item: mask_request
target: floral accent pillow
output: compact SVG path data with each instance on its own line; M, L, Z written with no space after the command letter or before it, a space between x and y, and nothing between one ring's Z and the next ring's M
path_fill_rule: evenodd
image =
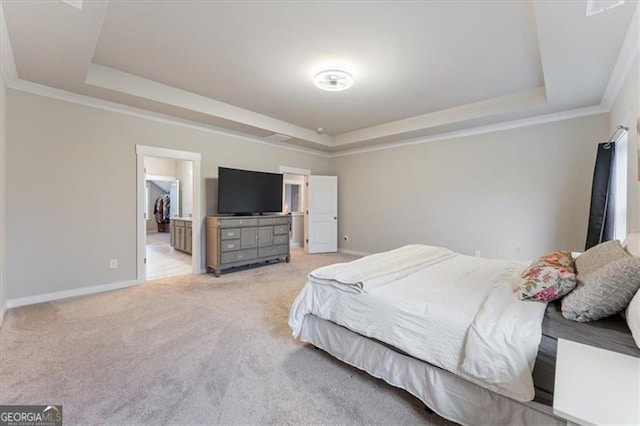
M549 253L532 262L530 266L521 274L521 278L515 290L520 300L531 300L543 302L550 302L566 295L574 289L576 284L575 264L570 251L558 251Z

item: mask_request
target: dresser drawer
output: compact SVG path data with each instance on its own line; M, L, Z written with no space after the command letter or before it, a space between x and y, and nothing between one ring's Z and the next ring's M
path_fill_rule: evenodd
M276 245L283 244L287 244L288 240L288 235L275 235L273 238L273 244Z
M223 240L232 239L236 239L240 238L241 233L241 229L235 228L233 229L221 229L220 231L221 239Z
M259 249L259 257L265 257L279 255L283 255L288 253L288 246L286 245L279 245L275 246L265 247Z
M218 226L221 228L237 227L254 226L258 225L258 218L218 218Z
M221 251L224 252L238 250L241 248L241 240L237 239L239 240L226 240L221 242L220 247Z
M287 225L277 225L279 226L274 226L274 234L278 235L279 234L287 234L289 231L289 226Z
M192 228L192 221L185 221L185 224L186 228Z
M264 217L258 218L258 225L260 226L275 225L284 225L289 223L289 218L287 217L278 216L276 217Z
M274 218L274 225L288 225L289 223L289 217L277 217L279 218Z
M257 254L258 254L256 249L249 249L251 250L246 250L229 252L221 253L220 257L222 266L227 263L231 263L243 261L257 258Z
M258 224L259 226L274 225L275 223L276 218L267 217L263 217L258 219Z

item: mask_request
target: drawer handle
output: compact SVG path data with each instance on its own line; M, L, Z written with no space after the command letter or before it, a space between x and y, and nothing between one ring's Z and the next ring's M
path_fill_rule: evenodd
M244 257L244 255L243 254L239 254L237 257L239 258L237 259L240 259Z
M228 243L227 248L233 248L234 245L233 244L229 244Z
M233 236L236 234L233 232L229 232L228 234L229 236Z

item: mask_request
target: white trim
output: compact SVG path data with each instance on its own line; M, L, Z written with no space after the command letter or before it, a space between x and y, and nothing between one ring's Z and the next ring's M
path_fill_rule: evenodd
M606 113L609 111L601 106L593 106L584 108L549 114L542 115L495 124L477 127L456 131L437 134L432 136L382 144L371 147L349 149L329 154L331 158L377 151L392 149L408 146L429 143L448 139L464 137L513 129L537 125L552 122L577 118Z
M132 280L130 281L126 281L99 285L81 288L38 295L11 299L7 301L7 308L12 308L40 303L64 299L109 291L140 285L142 282L138 280Z
M177 160L194 161L201 161L201 155L200 153L185 151L163 148L150 146L140 145L136 145L136 154L144 156L159 157L173 159Z
M372 254L374 253L360 251L347 249L341 248L339 248L338 251L340 253L351 255L362 256L367 256Z
M630 70L640 51L640 6L637 6L613 70L611 74L601 102L602 106L609 110L612 106Z
M177 177L167 176L155 175L145 174L145 180L150 181L155 181L172 182L178 180Z
M277 143L266 141L261 138L201 123L147 110L74 93L19 79L12 82L6 81L7 88L23 92L91 107L154 121L208 132L220 135L231 136L247 141L277 147L288 150L328 158L328 153L309 148L294 146L289 143Z
M301 243L290 243L290 248L298 248L302 246Z
M292 167L286 166L280 166L279 169L279 173L286 174L306 175L305 176L311 175L311 170Z
M206 214L202 210L204 204L200 202L203 198L201 187L201 154L193 152L141 145L136 145L137 165L136 169L137 213L137 280L143 283L146 279L146 269L144 261L146 254L146 220L144 216L144 208L146 203L145 194L144 156L160 157L193 162L193 187L192 246L192 270L194 274L203 273L202 258L204 237L202 239L202 218Z

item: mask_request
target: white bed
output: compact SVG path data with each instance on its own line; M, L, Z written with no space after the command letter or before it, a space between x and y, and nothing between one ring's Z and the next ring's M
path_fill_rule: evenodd
M518 301L511 289L511 281L527 264L462 256L441 248L413 245L346 264L325 267L315 271L292 306L289 322L295 336L324 350L343 361L410 392L443 417L464 424L548 424L561 421L554 418L547 407L531 402L534 395L531 373L540 340L545 304Z

